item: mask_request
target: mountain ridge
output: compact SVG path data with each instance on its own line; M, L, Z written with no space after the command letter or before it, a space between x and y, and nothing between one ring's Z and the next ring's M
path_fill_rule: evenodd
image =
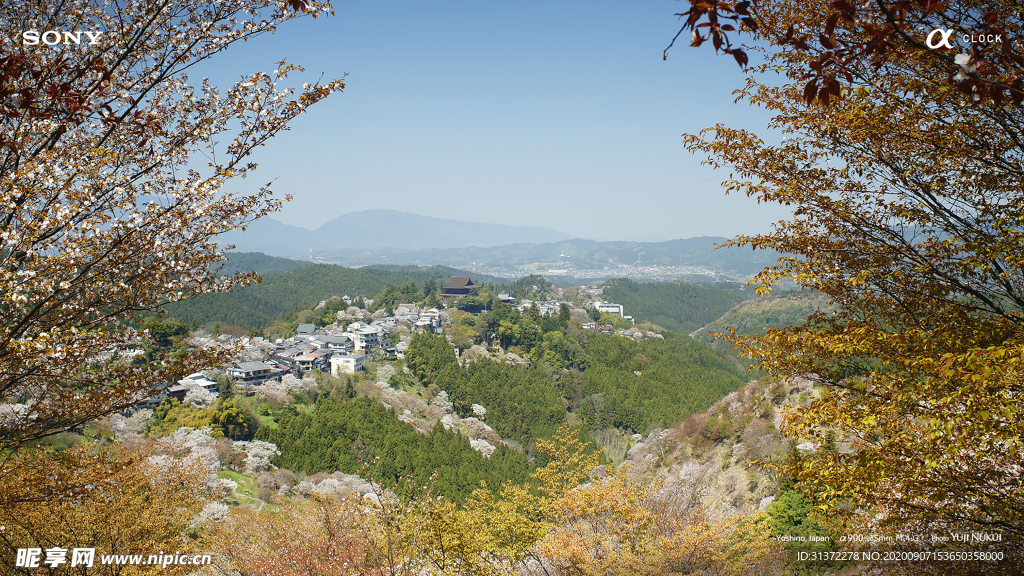
M443 249L391 249L327 250L322 255L324 260L348 266L382 263L446 265L456 267L468 267L474 262L490 264L562 263L572 268L593 270L602 274L606 266L702 266L719 271L735 271L743 275L753 274L776 262L779 255L776 251L740 249L715 250L716 246L728 242L726 237L703 236L662 242L606 241L571 239L541 244L520 243L489 247L474 247Z
M313 230L283 223L270 217L262 218L250 224L245 231L233 231L222 235L223 242L233 244L238 252L262 252L272 256L295 257L307 255L309 250L316 252L344 249L439 249L495 246L522 243L545 243L571 239L571 235L547 228L470 222L430 217L394 210L365 210L342 215Z

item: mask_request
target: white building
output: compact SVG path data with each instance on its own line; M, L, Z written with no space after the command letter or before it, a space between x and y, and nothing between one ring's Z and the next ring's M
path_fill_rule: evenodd
M190 387L200 386L210 392L217 393L218 391L218 383L208 379L205 374L201 372L197 372L190 375L186 378L177 381L177 384L181 386Z
M430 330L438 328L441 324L440 313L437 309L432 308L420 314L415 324L415 327Z
M363 363L364 359L364 355L335 355L330 358L331 374L336 377L342 374L352 374L362 370Z
M349 326L349 330L343 334L353 342L354 346L354 351L363 354L367 354L380 347L383 339L382 331L376 327L367 325L361 322L356 322Z
M623 305L619 304L600 302L594 302L594 307L600 312L615 315L620 317L624 317Z

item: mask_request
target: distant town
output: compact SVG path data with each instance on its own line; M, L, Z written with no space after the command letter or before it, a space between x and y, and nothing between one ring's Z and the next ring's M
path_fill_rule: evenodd
M502 278L515 279L531 274L539 274L548 277L557 277L578 280L601 278L624 277L638 280L657 281L687 279L693 276L705 276L711 279L745 280L747 278L735 278L702 266L621 265L617 266L605 266L600 269L575 267L572 262L561 262L553 264L535 263L523 265L486 265L482 264L475 266L478 272ZM467 265L463 264L463 268L473 268L472 264Z
M597 268L590 266L579 266L571 261L549 262L531 262L523 264L468 262L452 261L444 264L457 268L469 270L475 273L513 280L532 274L542 275L549 278L568 281L602 280L612 278L628 278L640 281L664 281L705 279L719 281L746 281L753 275L731 271L717 271L703 265L607 265ZM324 264L344 265L354 267L360 266L319 256L312 256L308 261Z

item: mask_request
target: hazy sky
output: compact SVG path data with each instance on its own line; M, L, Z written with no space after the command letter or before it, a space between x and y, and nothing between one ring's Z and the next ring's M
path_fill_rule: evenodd
M277 35L234 47L209 74L221 85L245 72L270 69L282 57L306 67L306 78L346 76L347 89L319 104L259 153L256 178L237 183L264 183L275 177L274 191L296 197L275 218L312 229L344 213L370 209L395 209L429 216L520 226L544 226L582 237L606 240L657 236L665 239L762 232L787 212L743 197L725 197L718 183L729 175L712 171L684 149L679 135L723 123L764 133L768 113L733 101L732 91L743 83L742 73L730 57L715 55L708 44L696 50L681 42L664 62L660 55L679 26L673 14L687 5L669 0L474 2L334 2L336 17L290 21Z

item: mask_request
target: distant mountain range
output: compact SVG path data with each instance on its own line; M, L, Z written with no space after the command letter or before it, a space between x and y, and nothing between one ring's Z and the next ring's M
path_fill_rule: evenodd
M242 252L261 252L269 255L285 257L308 257L310 248L317 255L341 249L365 249L372 250L391 249L414 250L497 246L522 243L541 244L570 239L570 235L550 229L537 227L517 227L495 224L473 223L428 217L394 210L369 210L342 215L311 231L298 226L284 224L271 218L263 218L250 225L246 231L235 231L221 236L223 243L236 244L235 250Z
M387 249L327 250L322 255L324 260L347 266L388 263L393 264L443 265L465 268L471 267L474 262L486 266L546 263L553 267L600 272L606 267L633 266L697 266L723 272L735 272L742 276L753 274L776 262L779 254L773 251L742 248L715 250L715 246L725 243L728 239L723 237L698 237L660 242L600 241L576 239L540 244L512 244L503 246L413 250Z
M428 217L391 210L369 210L341 216L312 231L264 217L243 231L221 235L221 244L234 243L238 252L260 252L267 255L309 261L311 249L315 261L346 266L387 265L448 266L473 270L476 265L505 275L513 269L525 275L534 270L546 270L557 283L558 270L572 270L564 273L567 277L580 278L592 271L594 278L625 276L641 278L651 276L638 269L645 267L700 267L724 274L730 279L744 279L774 263L779 256L776 252L741 249L715 250L715 246L727 242L725 237L703 237L662 241L602 241L575 239L564 233L545 228L472 223ZM677 270L666 277L687 278L684 272Z

